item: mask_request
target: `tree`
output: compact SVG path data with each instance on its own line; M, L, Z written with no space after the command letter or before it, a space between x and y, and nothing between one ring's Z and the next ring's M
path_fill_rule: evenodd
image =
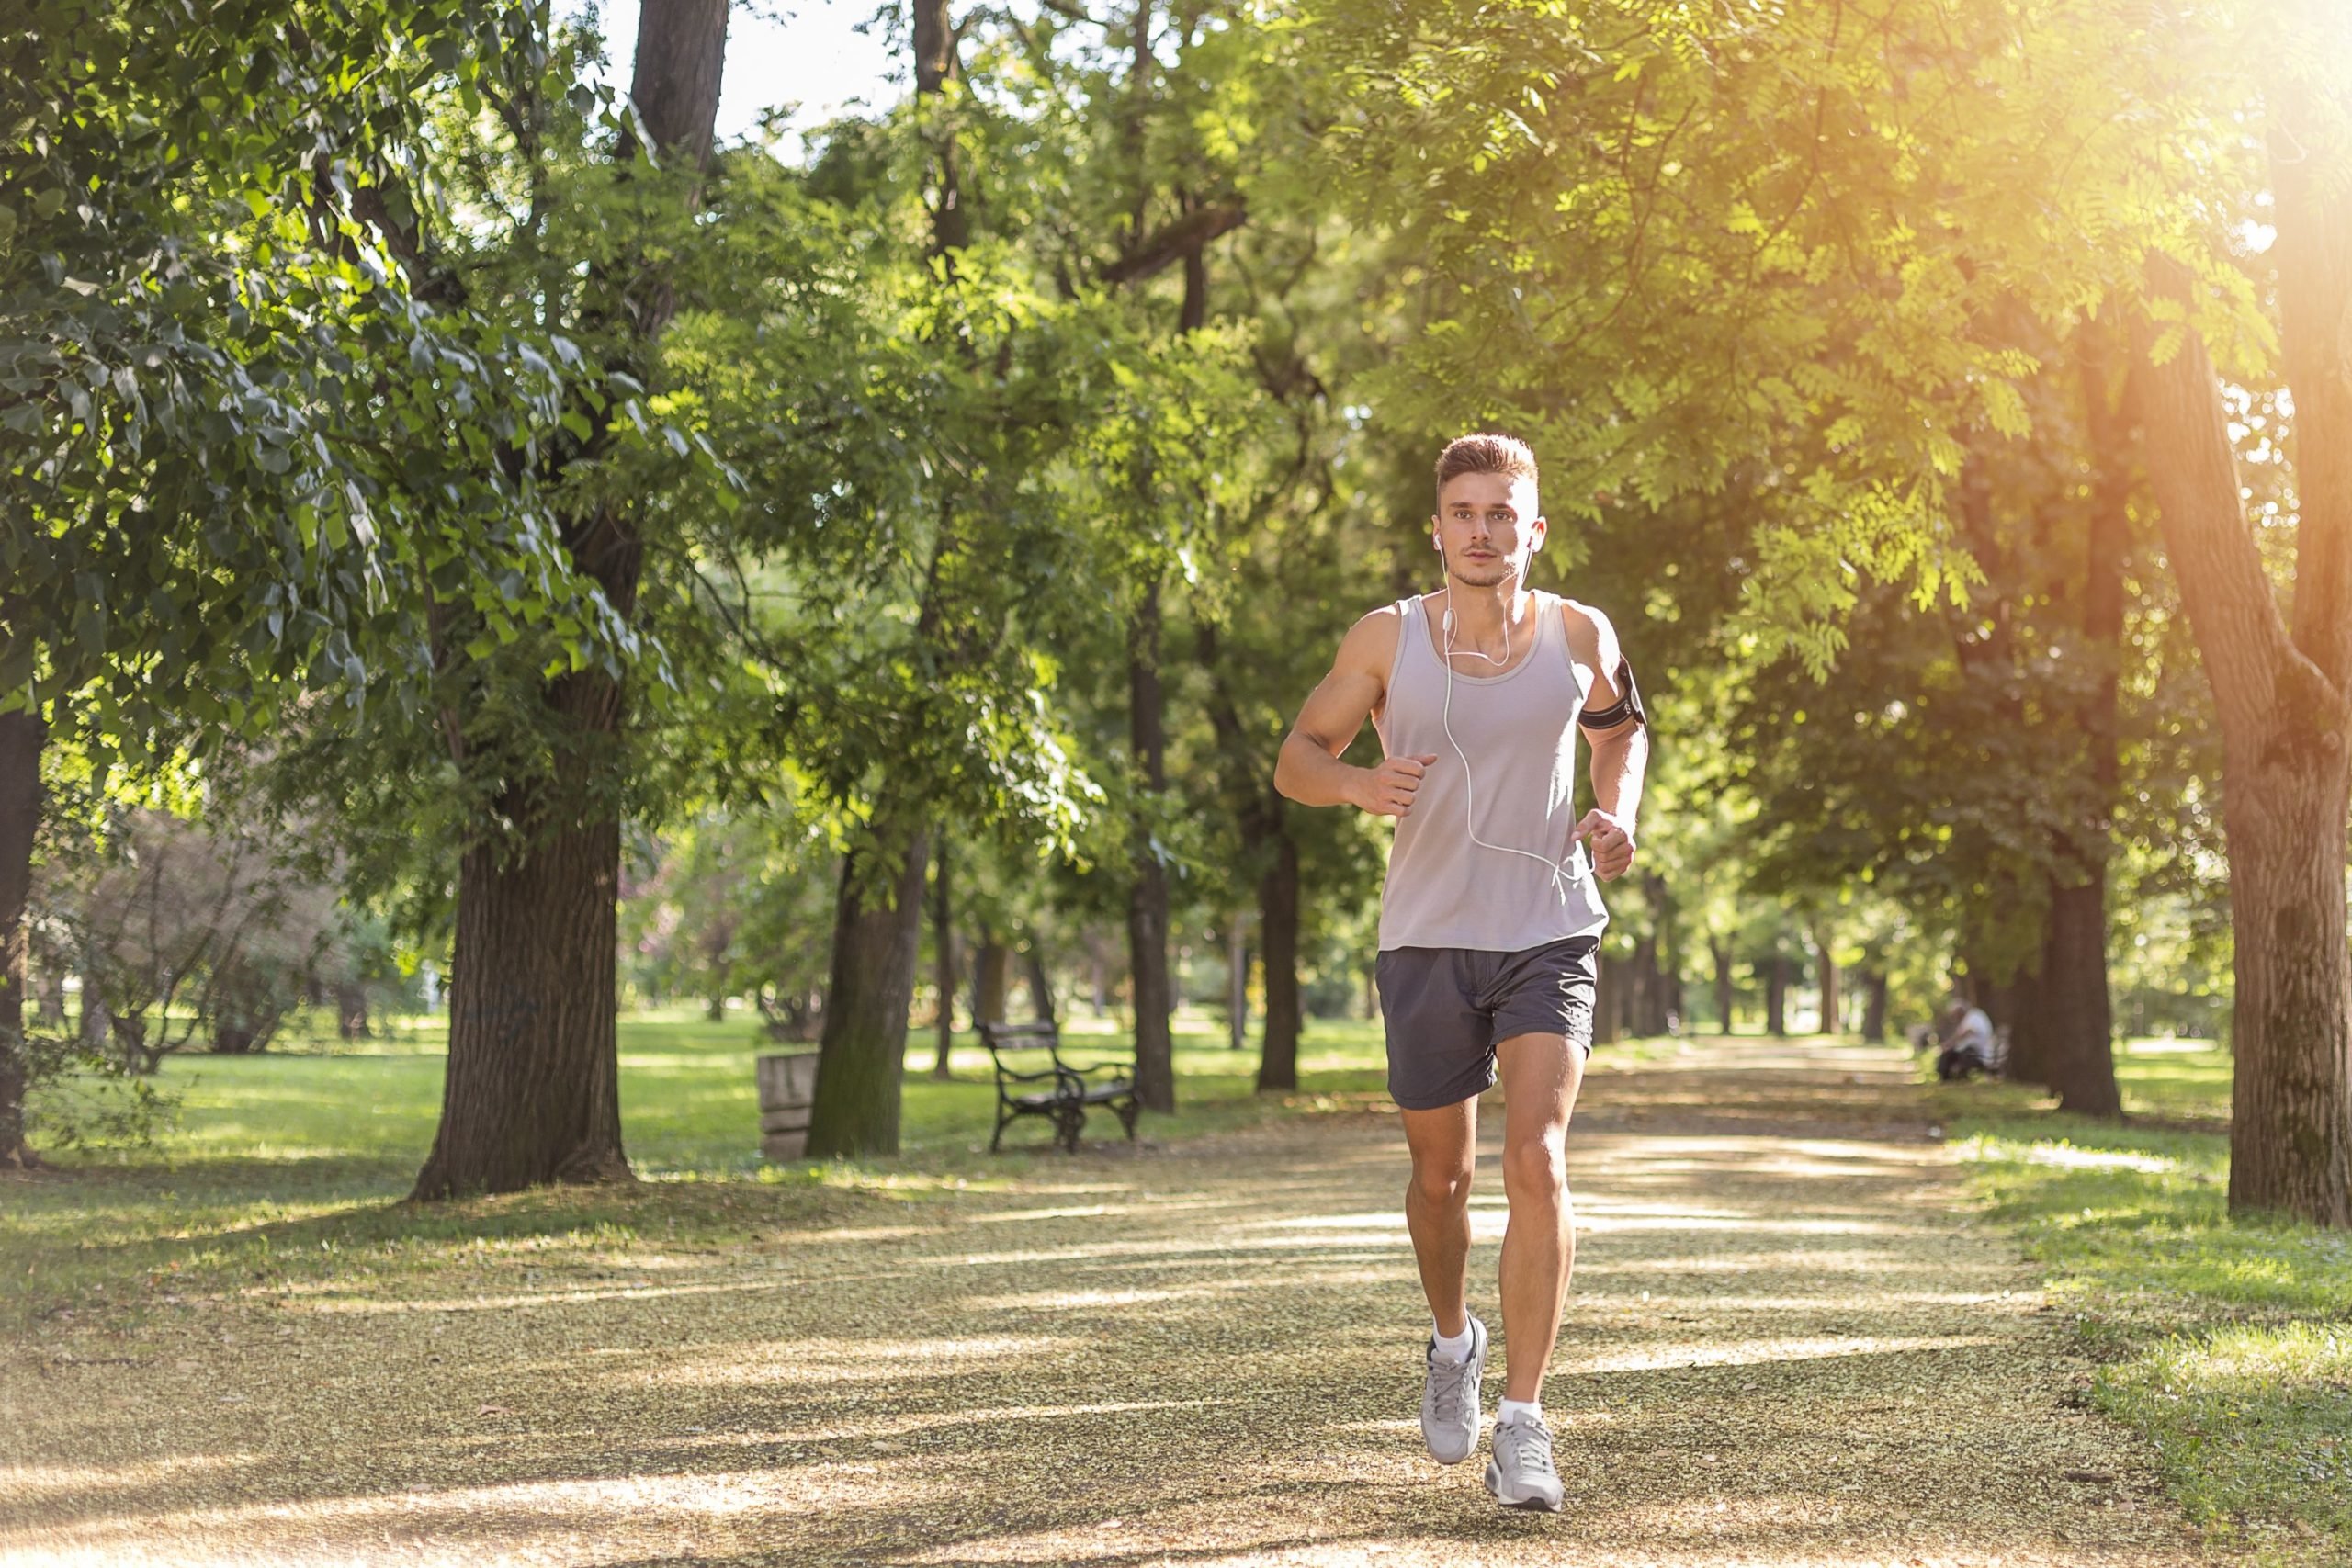
M2327 47L2279 53L2267 130L2277 227L2276 262L2283 367L2294 395L2292 438L2298 507L2291 618L2279 606L2248 523L2219 380L2207 349L2216 266L2206 253L2149 258L2148 310L2136 319L2135 388L2160 521L2218 710L2224 746L2223 797L2235 942L2231 1203L2233 1213L2282 1212L2330 1227L2352 1227L2352 970L2341 849L2352 789L2352 379L2344 360L2342 328L2352 307L2352 109L2341 67L2352 55L2352 25L2340 15L2313 26Z
M413 1192L423 1200L547 1182L628 1180L619 1120L615 968L620 862L620 732L628 707L628 684L613 669L573 666L543 681L538 697L558 764L520 770L498 787L493 810L516 831L468 844L460 859L448 1060L440 1126ZM726 39L726 0L649 0L640 12L629 101L634 114L614 139L614 178L624 186L665 171L653 202L673 209L668 244L629 243L592 275L583 310L591 322L610 325L616 358L640 385L652 376L658 345L678 306L671 245L693 243L683 218L695 204L711 153ZM560 513L560 540L567 557L623 617L638 611L649 533L646 520L625 495L574 491ZM523 99L514 99L518 139L527 156L536 128ZM606 446L590 428L571 463L595 463Z
M563 605L584 648L594 622L543 534L528 479L482 461L494 444L526 452L553 423L560 379L526 335L463 311L424 312L383 248L379 219L415 165L419 97L435 78L469 83L529 41L459 0L323 11L283 2L230 10L89 6L35 3L0 45L0 72L19 111L0 142L0 184L24 197L0 222L0 1162L22 1163L22 915L44 745L62 736L106 767L167 758L178 745L272 728L310 692L337 688L347 709L397 703L425 663L417 583L428 564L489 602L500 627L543 622ZM470 411L463 429L445 417L452 403Z

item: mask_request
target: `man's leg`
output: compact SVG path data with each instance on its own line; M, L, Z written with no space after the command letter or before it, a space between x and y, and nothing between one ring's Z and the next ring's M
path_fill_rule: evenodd
M1457 1337L1467 1329L1466 1274L1470 1236L1467 1201L1473 1173L1477 1100L1474 1097L1450 1106L1426 1111L1400 1110L1413 1166L1406 1199L1406 1213L1421 1279L1436 1325L1448 1337Z
M1583 1048L1561 1034L1523 1033L1503 1041L1497 1047L1506 1118L1503 1170L1509 1216L1499 1268L1507 1359L1506 1399L1537 1404L1563 1315L1574 1256L1573 1215L1565 1171L1565 1139L1586 1064Z

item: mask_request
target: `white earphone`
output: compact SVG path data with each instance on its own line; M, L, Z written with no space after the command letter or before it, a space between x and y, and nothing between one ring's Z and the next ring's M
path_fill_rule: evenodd
M1465 832L1475 846L1533 860L1550 870L1553 890L1564 905L1568 900L1568 886L1584 875L1582 843L1573 841L1567 857L1556 862L1539 852L1488 842L1478 837L1475 828L1475 783L1466 752L1450 728L1450 708L1454 675L1453 641L1455 619L1450 602L1450 570L1447 605L1441 623L1446 679L1445 694L1442 707L1442 727L1463 765L1465 784ZM1499 660L1473 649L1469 654L1507 669L1510 662L1510 626L1508 614L1504 621L1505 650ZM1444 549L1441 536L1432 535L1432 543L1443 560Z

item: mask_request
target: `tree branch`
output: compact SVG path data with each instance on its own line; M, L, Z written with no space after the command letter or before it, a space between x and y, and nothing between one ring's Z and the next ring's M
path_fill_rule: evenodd
M1102 282L1117 285L1150 277L1189 253L1241 226L1247 219L1246 208L1238 202L1198 209L1140 238L1123 249L1119 259L1102 267L1098 275Z
M2295 649L2245 516L2239 478L2216 377L2200 335L2186 326L2177 350L2161 366L2153 361L2160 326L2143 311L2134 313L2132 390L2145 431L2147 465L2165 546L2232 751L2243 752L2265 743L2285 681L2318 687L2338 705L2342 699L2322 671ZM2189 306L2192 282L2187 268L2167 257L2152 255L2146 265L2148 296Z

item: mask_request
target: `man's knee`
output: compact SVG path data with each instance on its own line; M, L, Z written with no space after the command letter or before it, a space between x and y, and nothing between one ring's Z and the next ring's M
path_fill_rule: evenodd
M1507 1192L1515 1201L1563 1200L1567 1187L1563 1143L1548 1138L1532 1138L1506 1145L1502 1163Z
M1472 1168L1466 1163L1434 1159L1415 1162L1412 1179L1413 1190L1424 1204L1439 1210L1465 1206L1472 1181Z

